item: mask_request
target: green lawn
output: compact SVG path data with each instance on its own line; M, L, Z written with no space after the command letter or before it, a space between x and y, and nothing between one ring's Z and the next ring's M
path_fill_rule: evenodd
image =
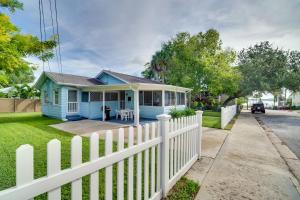
M10 114L0 114L0 169L0 190L6 189L15 185L15 151L21 144L31 144L34 148L34 174L35 178L41 177L46 175L46 151L47 143L52 139L56 138L61 141L62 148L61 146L62 169L69 168L70 166L70 142L73 135L48 126L49 124L53 124L61 122L60 120L52 119L46 117L42 117L40 113L14 113ZM83 162L89 161L89 143L87 138L83 138ZM83 177L83 198L88 200L89 194L88 186L89 177ZM62 199L70 199L70 184L68 184L62 188ZM104 155L104 144L103 140L100 140L100 155ZM101 170L99 175L100 179L100 183L104 184L104 170ZM103 198L104 192L104 186L99 188L100 197ZM42 195L37 199L45 199L46 195ZM115 175L113 179L117 179ZM117 184L115 180L113 184Z
M197 183L193 181L186 178L187 177L182 177L175 185L170 191L166 199L169 200L193 200L195 197L200 187Z
M70 143L73 136L72 134L58 130L47 125L63 122L62 121L45 117L42 117L40 113L10 113L8 114L0 114L0 161L0 191L10 187L15 186L15 151L20 145L29 144L34 147L34 174L35 178L45 176L47 171L46 167L47 165L46 160L47 154L46 152L47 144L50 140L55 138L61 141L61 158L62 170L70 167ZM104 199L104 186L105 182L104 169L99 171L100 186L99 189L99 195L100 199ZM88 138L83 138L83 162L89 161L89 142ZM83 177L83 199L89 199L89 176ZM62 199L70 199L70 184L62 186ZM115 164L113 170L114 170L113 177L114 191L113 189L114 199L116 199L117 171L117 164ZM125 188L127 188L127 160L125 160L124 167L124 178ZM104 141L100 139L99 146L99 154L104 156ZM186 188L190 188L190 182L183 181L185 182L180 182L181 187L185 188L184 185L187 184ZM44 194L34 199L46 199L47 195ZM136 174L136 158L135 156L134 167L134 177ZM177 191L181 194L182 190L177 190L171 195L175 196L180 195L175 192ZM124 189L124 195L126 200L127 189ZM116 149L116 143L114 143L114 152ZM136 183L134 180L134 188L136 188ZM143 172L144 163L141 167ZM143 176L142 178L142 186L143 184ZM151 152L148 156L151 157Z
M220 117L221 113L219 112L208 111L204 111L203 114L203 119L202 124L204 127L217 128L221 128L221 119Z

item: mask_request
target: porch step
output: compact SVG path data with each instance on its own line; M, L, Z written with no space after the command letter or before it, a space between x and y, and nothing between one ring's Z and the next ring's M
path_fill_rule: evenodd
M69 115L65 117L67 118L66 119L69 121L76 121L80 120L85 119L85 118L79 115Z

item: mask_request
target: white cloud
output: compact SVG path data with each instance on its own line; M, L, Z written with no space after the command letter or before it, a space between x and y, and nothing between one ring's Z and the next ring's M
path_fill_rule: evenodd
M92 0L85 2L78 0L57 1L58 5L62 53L64 72L69 73L93 76L104 68L131 74L140 74L144 67L145 63L150 61L152 54L160 48L162 42L167 40L180 31L187 31L193 33L204 31L210 28L215 28L220 32L224 45L238 50L245 48L258 42L268 40L283 48L300 50L300 0L267 0L263 1L257 0L226 0L222 1L216 0L205 1L201 0L166 0L162 1L156 0L122 0L118 1L100 0ZM26 32L39 34L38 1L24 0L25 10L17 13L12 19ZM57 68L53 62L53 70ZM48 27L50 21L48 17Z

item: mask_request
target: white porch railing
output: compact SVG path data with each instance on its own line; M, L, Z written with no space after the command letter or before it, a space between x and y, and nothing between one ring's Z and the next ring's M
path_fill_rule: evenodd
M124 149L124 128L119 129L117 151L113 152L113 140L112 131L107 131L105 141L105 156L99 157L99 134L93 133L90 138L90 161L82 164L82 139L79 135L72 138L71 145L71 168L61 170L61 144L59 140L55 139L51 140L47 145L47 176L36 179L33 178L34 167L33 160L33 147L30 145L22 145L16 151L16 186L0 192L0 200L7 200L31 199L39 195L48 192L48 200L57 200L61 199L61 187L67 183L71 183L71 199L82 199L82 177L90 175L89 192L91 200L98 199L104 197L99 197L99 170L105 169L105 199L110 200L113 198L113 193L116 192L117 199L124 199L124 190L127 190L127 199L134 199L134 192L137 199L141 199L143 195L145 199L160 199L166 196L169 190L186 172L201 155L201 136L202 132L201 125L202 112L199 111L196 116L185 117L177 119L170 119L170 115L158 115L159 123L146 124L145 127L137 126L137 141L135 145L134 140L134 131L133 127L129 127L128 140L128 147ZM117 189L113 190L113 165L117 163ZM124 170L125 160L127 160L127 184L124 186ZM136 167L134 167L134 159L136 156ZM136 172L136 179L133 173ZM134 182L136 186L134 191Z
M78 102L68 102L68 113L77 113L78 111Z

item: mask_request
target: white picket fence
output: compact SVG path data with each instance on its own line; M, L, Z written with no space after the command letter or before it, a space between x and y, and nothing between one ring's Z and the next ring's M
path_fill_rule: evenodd
M51 140L47 145L47 176L38 179L34 179L33 147L29 145L22 145L16 151L16 186L2 191L0 191L0 200L17 200L32 199L41 194L48 193L48 200L57 200L61 199L61 186L71 182L71 200L82 200L82 177L90 175L89 194L91 200L99 199L99 170L105 169L105 183L100 183L102 187L105 185L105 199L109 200L113 199L113 192L117 192L117 200L130 199L134 199L134 192L136 199L160 199L166 196L168 192L174 185L188 170L201 155L202 115L202 111L197 111L195 116L173 119L168 115L158 115L158 123L147 124L144 126L137 126L137 142L134 141L134 128L130 127L128 133L128 146L124 149L124 128L119 129L117 151L113 153L113 138L112 131L107 131L105 141L105 155L99 158L99 134L93 133L90 138L90 161L82 164L82 138L78 136L73 137L71 143L71 168L61 170L61 144L59 140L55 139ZM117 163L117 190L113 191L113 165ZM127 184L124 186L124 166L127 159ZM127 190L127 196L123 195L125 190ZM134 182L136 186L134 191Z
M221 107L221 127L223 130L226 126L233 118L237 113L237 105L231 105L233 106Z

